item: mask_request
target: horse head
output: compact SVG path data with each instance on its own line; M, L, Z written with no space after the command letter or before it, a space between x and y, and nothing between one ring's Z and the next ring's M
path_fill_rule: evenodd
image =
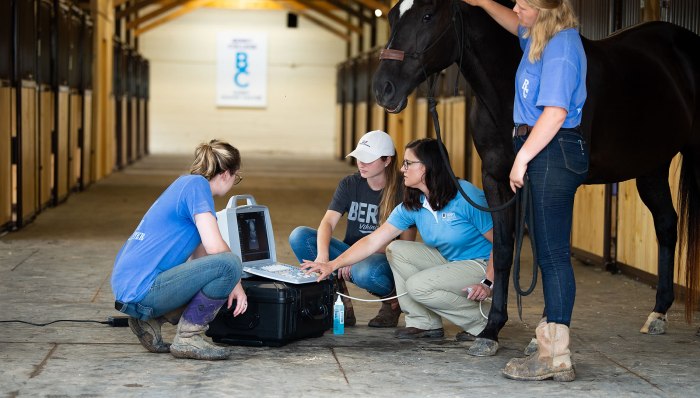
M456 60L460 51L457 38L461 28L455 21L461 2L457 0L402 0L391 9L388 17L391 28L391 35L388 43L380 55L380 62L373 79L373 89L377 103L391 113L399 113L406 107L408 95L429 76L446 68Z

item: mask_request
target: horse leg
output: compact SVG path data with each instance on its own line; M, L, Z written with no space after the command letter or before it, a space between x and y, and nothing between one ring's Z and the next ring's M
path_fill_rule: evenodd
M673 206L668 177L668 167L664 167L653 174L637 178L636 183L639 195L643 202L649 209L653 218L658 245L658 281L655 308L639 332L657 335L665 333L668 325L666 313L674 301L673 282L675 249L677 240L677 229L678 217Z
M468 354L474 356L494 356L498 349L498 334L508 319L507 310L507 299L510 271L513 258L513 252L514 238L513 234L514 226L514 207L512 206L504 210L492 213L494 227L493 257L494 276L492 296L492 303L486 327L480 334L468 350ZM507 185L499 184L490 174L483 174L484 190L489 204L499 204L504 203L512 197L512 193Z

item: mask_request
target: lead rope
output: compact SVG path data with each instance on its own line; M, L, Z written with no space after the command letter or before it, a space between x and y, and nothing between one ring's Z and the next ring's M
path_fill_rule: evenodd
M515 239L516 249L513 266L513 281L515 290L517 294L516 299L519 318L522 322L522 297L531 294L536 286L538 269L536 258L536 251L534 241L534 229L531 221L527 223L530 227L531 245L533 252L533 275L530 286L527 290L523 291L520 285L520 259L526 221L532 220L534 215L534 209L532 202L529 179L526 172L523 186L512 198L505 203L495 207L484 207L474 202L463 190L449 163L445 147L442 141L439 119L436 109L436 101L433 95L436 78L433 74L427 79L429 83L428 103L434 126L439 147L443 161L454 183L465 200L477 209L488 212L496 212L505 209L511 205L516 204L516 218ZM424 73L427 77L425 69L421 64Z

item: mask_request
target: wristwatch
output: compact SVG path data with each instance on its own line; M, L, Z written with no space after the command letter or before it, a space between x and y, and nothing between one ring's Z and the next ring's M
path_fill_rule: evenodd
M492 281L487 278L484 278L480 283L485 286L489 288L490 289L492 289L493 283Z

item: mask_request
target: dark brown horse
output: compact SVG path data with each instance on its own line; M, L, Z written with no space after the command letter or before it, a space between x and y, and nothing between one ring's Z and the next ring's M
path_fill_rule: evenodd
M698 270L700 259L700 36L670 23L655 22L635 26L598 42L582 38L588 61L587 89L588 98L583 111L582 132L590 144L591 152L587 184L612 183L636 178L639 195L652 214L658 241L658 283L654 313L644 325L656 334L666 331L665 314L674 301L673 282L675 248L679 231L686 258L686 317L689 321L697 298ZM515 72L522 54L517 38L499 26L482 10L457 1L443 0L403 0L390 11L391 36L373 80L373 89L378 103L390 112L400 112L406 105L406 97L429 76L456 62L477 97L470 111L469 121L474 143L482 161L483 186L490 206L498 206L512 198L508 177L514 158L511 139ZM498 348L498 333L507 321L507 294L514 242L514 210L510 209L493 213L495 285L492 305L487 326L470 350L471 355L495 355ZM671 160L679 151L683 156L679 193L680 220L674 209L668 179ZM497 0L507 6L512 6L511 0Z

